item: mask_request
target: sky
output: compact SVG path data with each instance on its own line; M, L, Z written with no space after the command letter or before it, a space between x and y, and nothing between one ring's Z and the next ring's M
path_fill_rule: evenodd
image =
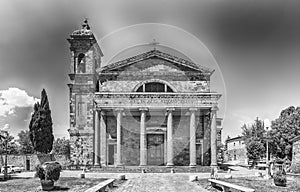
M52 112L53 126L55 137L68 137L69 118L68 113L68 76L70 60L69 44L66 40L73 31L79 28L84 18L88 17L90 25L107 60L123 48L134 46L134 43L129 43L122 38L127 29L142 31L138 26L148 23L154 23L158 26L169 26L175 31L184 31L200 41L207 47L217 63L215 77L218 84L213 88L222 94L219 116L223 117L223 142L227 135L234 137L241 133L241 127L244 123L248 124L253 122L256 117L273 120L279 117L280 111L290 106L300 106L299 74L300 70L300 1L287 0L283 1L275 0L225 0L152 0L115 0L107 1L99 0L73 1L61 0L1 0L0 5L1 30L0 43L0 127L10 124L10 133L16 137L21 130L28 130L33 104L40 99L41 89L46 88ZM110 45L119 46L111 41L112 37L121 42L126 42L118 49L110 49ZM157 37L160 43L168 43L162 35ZM186 45L181 38L176 38L171 41ZM192 52L186 51L186 55L197 58ZM180 49L179 45L174 45L176 49ZM113 34L120 34L119 39Z

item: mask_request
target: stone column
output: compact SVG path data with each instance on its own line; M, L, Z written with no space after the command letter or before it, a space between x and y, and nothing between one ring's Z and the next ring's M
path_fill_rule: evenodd
M216 167L217 165L217 126L216 122L217 114L218 107L217 106L213 106L211 109L211 167Z
M193 167L197 166L196 165L196 120L195 113L197 110L197 108L191 108L189 109L190 111L190 165L188 166Z
M117 115L117 153L116 166L122 166L121 159L121 124L122 118L123 108L118 108L116 109Z
M95 133L94 138L94 164L95 166L99 166L100 165L99 161L100 153L100 138L99 121L99 112L100 111L96 110L94 112L94 120L95 124L94 128L95 132L93 133Z
M146 113L148 109L146 108L140 108L139 110L141 111L140 124L140 166L144 166L147 165L147 153L146 136L146 128L145 123L146 117Z
M172 167L174 165L173 162L173 116L172 111L176 110L174 109L176 108L167 108L167 165L165 166L170 167Z
M105 113L106 112L102 111L100 113L100 160L101 166L106 166L107 164L107 137L106 126L105 117Z

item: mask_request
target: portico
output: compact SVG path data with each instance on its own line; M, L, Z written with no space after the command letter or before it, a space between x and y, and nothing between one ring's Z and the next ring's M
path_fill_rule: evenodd
M137 156L139 156L138 166L154 165L156 157L158 165L165 165L171 168L174 164L173 160L174 158L173 135L174 125L173 121L174 115L179 122L181 117L184 122L188 119L188 126L189 136L188 140L189 154L189 166L194 168L197 164L196 137L197 137L196 130L199 123L201 111L206 111L211 116L210 131L210 140L215 142L217 137L216 116L217 107L216 102L219 97L219 94L196 94L192 95L182 94L175 94L178 99L166 101L167 98L174 98L174 93L170 94L155 94L127 93L128 94L95 93L95 100L96 105L95 110L95 150L95 165L101 164L103 166L107 166L108 158L105 154L107 153L107 142L108 134L106 130L107 126L105 122L106 114L113 116L116 123L116 131L117 149L115 155L115 166L121 166L125 164L122 160L122 129L129 129L128 125L125 121L129 118L134 118L139 127L138 133L139 137L139 148ZM211 153L211 166L217 166L216 149L216 144L211 142L210 155ZM154 122L149 121L156 116L165 116L161 120ZM205 96L206 101L202 101ZM145 103L148 103L144 106L141 106ZM198 102L201 98L202 102ZM114 107L115 103L118 107ZM153 147L150 146L154 142Z

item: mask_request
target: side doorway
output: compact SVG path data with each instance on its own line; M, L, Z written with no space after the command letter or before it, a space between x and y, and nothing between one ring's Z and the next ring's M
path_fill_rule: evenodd
M109 144L108 147L108 165L115 165L116 149L116 144Z
M203 140L200 140L200 142L197 142L196 145L196 164L199 165L203 165Z

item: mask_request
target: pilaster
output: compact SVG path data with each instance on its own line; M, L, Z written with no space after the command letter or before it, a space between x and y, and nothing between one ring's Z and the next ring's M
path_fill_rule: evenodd
M100 160L101 166L107 166L107 134L106 129L105 114L106 116L105 111L101 110L100 113Z
M215 104L211 109L211 167L216 167L217 165L217 127L216 120L218 107Z
M99 166L100 165L99 161L100 155L100 129L99 124L100 126L99 121L99 111L95 110L94 113L94 117L95 125L94 130L95 130L94 134L95 132L94 139L94 164L95 166Z

